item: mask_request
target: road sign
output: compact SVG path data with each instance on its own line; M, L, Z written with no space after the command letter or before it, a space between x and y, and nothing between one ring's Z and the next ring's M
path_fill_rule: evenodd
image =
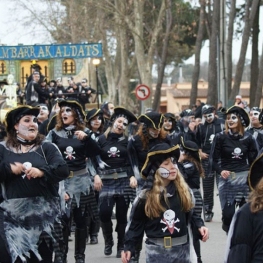
M135 92L137 99L142 100L147 100L145 99L149 98L150 94L150 88L148 86L141 84L137 86L135 90Z

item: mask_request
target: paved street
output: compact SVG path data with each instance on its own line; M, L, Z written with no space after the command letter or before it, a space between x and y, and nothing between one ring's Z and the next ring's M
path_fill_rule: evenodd
M212 222L206 224L210 231L210 236L209 240L205 243L201 243L202 251L202 255L203 263L223 263L224 254L225 250L226 236L225 232L221 228L221 214L218 196L215 196L215 214ZM99 239L99 245L87 245L86 252L86 263L98 263L105 262L110 263L121 262L121 260L116 258L116 244L113 248L113 254L108 257L104 256L103 252L104 246L104 242L102 236L100 232ZM68 263L74 263L74 251L73 247L74 241L70 242L70 248L68 256ZM140 263L145 263L144 249L141 257ZM114 235L115 244L117 243L117 236L115 232ZM115 223L115 220L112 221Z

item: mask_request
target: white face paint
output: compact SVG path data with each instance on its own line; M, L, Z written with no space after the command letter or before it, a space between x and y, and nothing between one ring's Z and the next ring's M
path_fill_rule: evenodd
M167 169L163 167L159 167L161 168L157 168L159 169L157 170L162 178L168 178L170 175L170 170ZM174 168L178 170L178 166L175 164L173 164Z
M118 117L115 121L113 125L113 129L112 132L119 134L123 133L128 125L128 120L126 118L122 117Z
M238 125L238 120L239 120L236 114L230 113L232 114L228 114L226 120L227 124L229 129L236 129Z
M160 129L149 128L149 135L153 138L157 138L159 136L160 130Z
M61 114L65 116L69 117L73 115L73 113L71 108L66 106L67 107L62 107Z
M63 107L62 107L60 112L63 123L63 124L68 125L73 125L75 123L74 116L72 108L71 108L67 106Z
M208 114L204 114L203 117L205 118L206 122L210 123L211 122L214 120L215 114L214 113L210 113Z
M36 137L38 132L38 128L37 119L35 116L31 115L27 115L23 117L22 117L18 123L18 124L15 125L15 129L18 131L18 135L24 139L29 140L34 140Z
M93 118L92 119L90 123L91 127L94 128L99 128L101 126L102 120L100 116L96 116Z
M164 124L163 125L166 130L170 130L172 127L172 120L170 119L166 119L165 117L164 122Z

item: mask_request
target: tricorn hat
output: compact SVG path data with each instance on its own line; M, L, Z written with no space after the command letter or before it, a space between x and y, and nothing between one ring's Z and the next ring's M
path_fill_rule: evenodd
M85 119L86 116L82 106L77 100L71 99L63 99L58 102L59 107L61 108L65 106L67 106L75 110L78 116L81 123L84 123Z
M248 175L248 183L251 190L253 190L256 186L260 180L263 176L263 153L262 153L255 159L250 168Z
M101 109L94 109L96 108L92 109L89 111L88 112L86 116L87 123L88 121L89 123L91 119L96 116L100 115L102 119L102 123L104 123L103 112Z
M151 111L153 112L148 112L139 116L138 120L149 128L159 129L161 128L163 124L164 118L163 114L157 112Z
M182 149L186 154L191 156L199 162L201 161L200 155L199 154L199 148L197 144L196 143L189 140L184 141L183 137L181 137L181 145L179 145L183 148Z
M7 112L5 119L5 123L7 132L9 132L14 129L15 124L17 124L22 117L28 115L32 115L37 117L39 113L39 107L32 107L28 105L22 105L24 106L19 106Z
M147 176L151 174L155 174L156 171L159 167L163 161L170 157L171 157L175 158L176 162L179 158L180 154L179 145L173 146L167 143L159 143L161 144L157 144L151 148L148 152L146 160L142 168L141 172L143 177L147 179Z
M236 116L240 117L242 125L246 127L248 127L250 123L250 119L248 113L241 107L237 106L233 106L229 108L225 113L227 115L232 113L238 115Z
M205 104L202 108L202 115L205 114L213 113L215 111L215 107L211 105Z
M111 118L111 120L112 122L119 117L123 117L127 119L129 124L130 123L135 122L137 119L137 117L131 112L123 107L118 106L120 107L114 107L114 112Z

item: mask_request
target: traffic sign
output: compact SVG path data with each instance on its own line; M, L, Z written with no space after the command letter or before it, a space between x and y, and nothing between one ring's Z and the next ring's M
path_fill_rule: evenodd
M143 84L141 84L137 86L135 90L135 93L138 100L147 100L145 99L149 98L150 94L150 88L147 86Z

